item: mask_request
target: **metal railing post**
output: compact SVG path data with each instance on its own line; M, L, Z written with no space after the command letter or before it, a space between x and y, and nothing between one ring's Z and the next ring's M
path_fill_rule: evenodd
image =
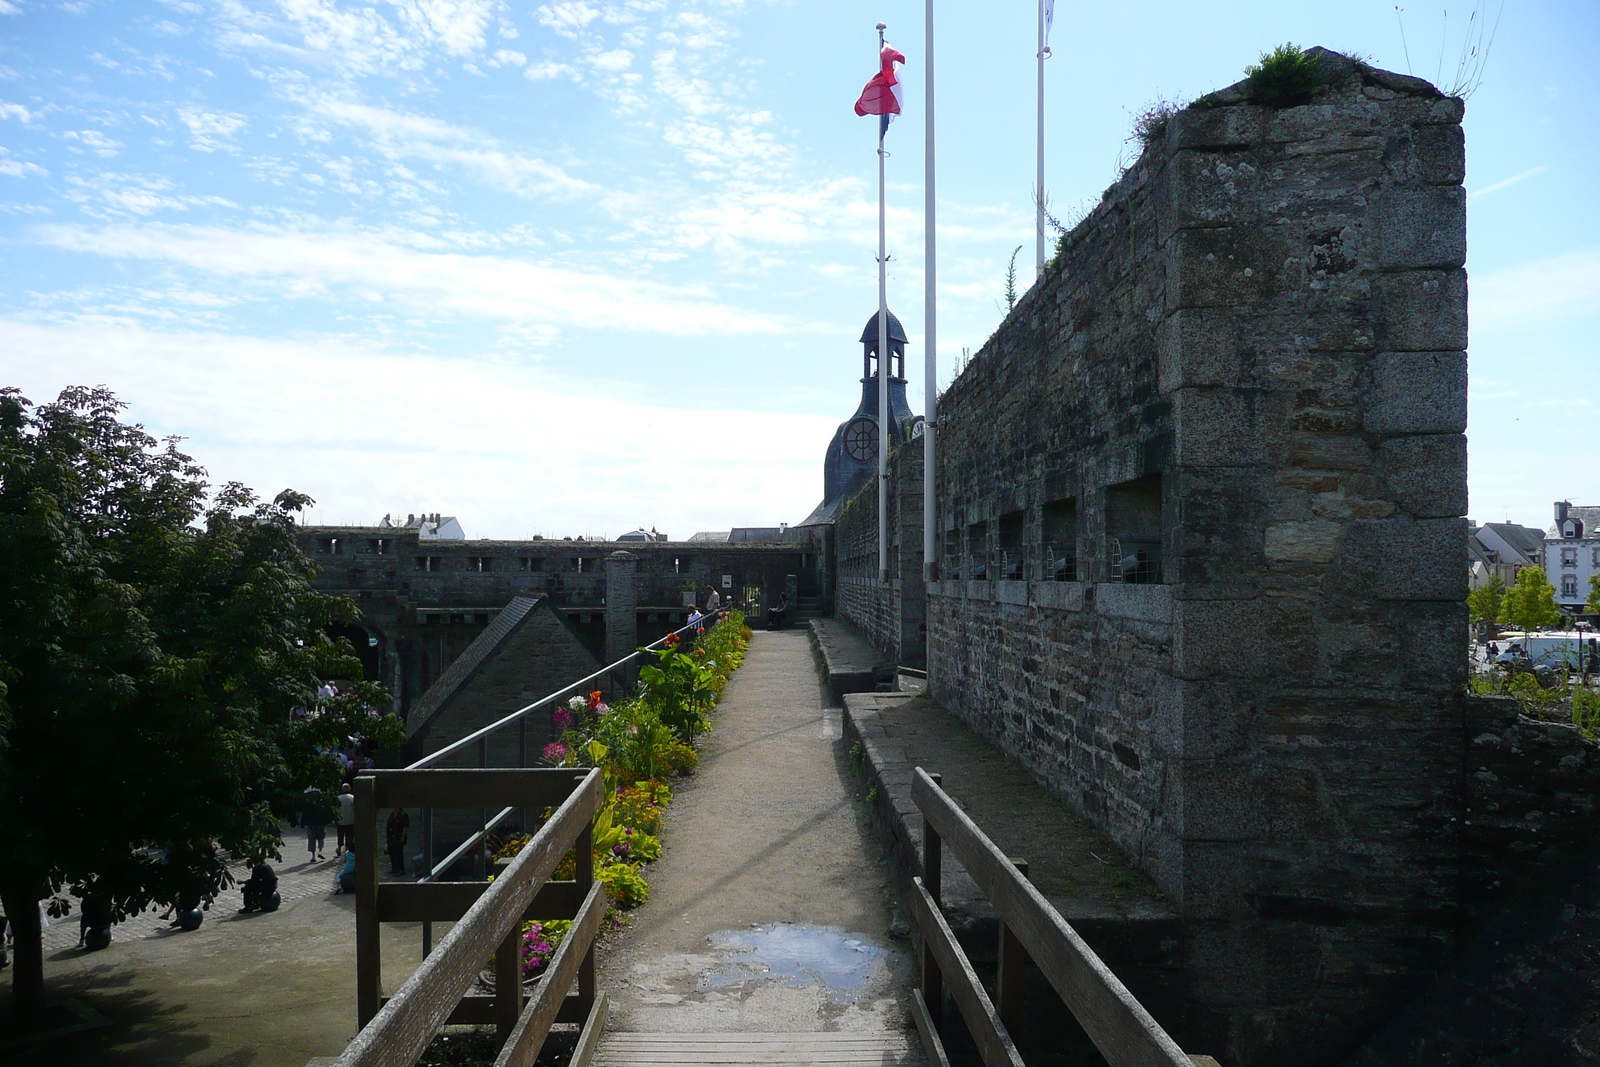
M925 813L923 819L923 884L936 905L942 905L942 840ZM930 1016L936 1025L941 1021L943 1010L943 980L935 957L924 933L921 969L923 995ZM928 777L937 785L942 784L942 775L929 773Z

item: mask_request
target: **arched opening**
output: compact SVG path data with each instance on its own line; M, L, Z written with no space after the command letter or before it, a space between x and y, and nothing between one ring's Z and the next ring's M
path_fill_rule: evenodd
M351 624L341 624L328 627L327 632L333 639L344 638L349 641L362 665L364 681L380 681L381 651L377 636L359 626Z

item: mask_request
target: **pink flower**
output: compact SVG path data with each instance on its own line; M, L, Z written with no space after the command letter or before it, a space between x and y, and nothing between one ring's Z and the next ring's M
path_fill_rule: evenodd
M559 732L566 730L570 726L571 720L571 714L564 708L558 708L552 714L551 719L553 729Z
M552 742L543 748L543 758L546 763L553 765L560 765L568 755L568 748L560 742Z

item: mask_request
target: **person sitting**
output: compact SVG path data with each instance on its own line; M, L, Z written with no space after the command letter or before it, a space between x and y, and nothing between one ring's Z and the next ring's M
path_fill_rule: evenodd
M344 864L336 879L335 893L354 893L356 886L356 878L355 867L356 861L354 848L346 850Z
M254 866L250 878L241 885L244 906L239 909L242 914L257 910L265 912L277 910L281 902L281 897L277 890L278 879L273 868L268 863L261 863Z
M778 604L768 609L768 630L784 630L786 625L786 617L789 605L787 592L782 592Z
M111 929L114 919L110 902L100 893L92 891L83 897L80 907L80 934L79 947L87 947L90 951L106 948L111 942Z

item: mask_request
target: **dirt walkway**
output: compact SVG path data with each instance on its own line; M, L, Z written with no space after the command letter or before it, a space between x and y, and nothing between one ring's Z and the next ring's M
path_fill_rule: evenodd
M653 895L602 963L602 985L614 998L611 1029L629 1031L808 1031L897 1029L906 1026L900 996L911 970L904 943L889 941L888 879L841 741L838 709L828 710L806 633L756 632L748 658L729 683L697 774L682 784L669 811L664 857L652 868Z

